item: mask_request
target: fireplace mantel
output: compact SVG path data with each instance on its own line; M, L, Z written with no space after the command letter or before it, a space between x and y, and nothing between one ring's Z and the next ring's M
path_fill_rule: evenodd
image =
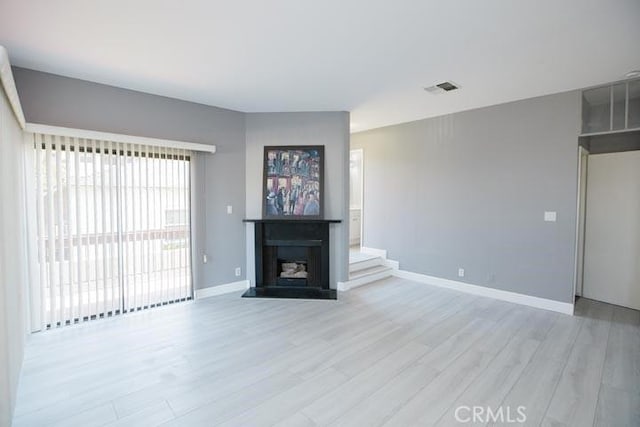
M329 277L329 226L342 220L324 219L246 219L242 222L255 224L255 262L256 284L245 293L243 297L333 299L337 299L337 291L330 288ZM305 272L301 277L292 277L285 274L292 265Z
M294 223L292 224L299 223L341 223L343 220L333 219L274 219L243 219L243 222L248 223Z

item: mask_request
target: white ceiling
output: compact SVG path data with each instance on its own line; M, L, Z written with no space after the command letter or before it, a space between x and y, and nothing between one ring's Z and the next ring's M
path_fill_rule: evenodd
M0 0L0 45L6 46L14 65L247 112L351 110L352 129L356 131L623 79L625 72L640 68L640 0L395 0L91 0ZM460 91L433 96L421 88L449 79L461 85Z

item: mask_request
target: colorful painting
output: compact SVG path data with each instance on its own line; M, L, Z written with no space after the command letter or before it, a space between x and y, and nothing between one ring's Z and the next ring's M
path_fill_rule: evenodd
M271 146L264 149L263 218L323 218L323 168L324 146Z

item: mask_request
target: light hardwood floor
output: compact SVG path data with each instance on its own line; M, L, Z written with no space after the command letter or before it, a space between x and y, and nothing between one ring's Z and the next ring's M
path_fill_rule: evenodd
M340 294L338 301L243 299L231 294L33 335L28 343L14 422L16 426L267 426L370 426L457 425L454 409L461 406L510 407L514 419L517 406L526 406L527 426L640 426L640 312L583 299L578 302L576 316L572 317L393 278Z

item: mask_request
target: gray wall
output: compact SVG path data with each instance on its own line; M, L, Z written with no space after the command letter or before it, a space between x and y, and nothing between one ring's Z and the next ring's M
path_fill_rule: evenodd
M345 112L319 112L315 113L252 113L246 115L246 218L262 218L263 147L271 145L325 145L324 216L328 219L342 219L343 223L331 225L331 260L330 284L335 288L337 281L345 281L348 276L348 251L349 165L349 114ZM255 285L255 277L253 243L253 225L249 224L247 228L247 265L248 277Z
M26 266L26 230L21 179L23 175L22 162L23 145L22 132L14 116L0 83L0 426L9 426L15 403L18 381L23 358L26 330L27 295L26 290L27 271Z
M351 148L364 148L364 246L386 249L390 258L400 261L400 269L565 302L572 302L576 222L577 155L580 124L580 93L576 91L531 99L353 134ZM557 211L557 222L543 222L544 211ZM457 276L459 266L466 270L464 279Z
M196 289L227 283L243 279L234 275L234 268L245 264L244 226L241 221L245 210L245 138L244 113L147 94L60 76L14 67L13 72L27 122L140 136L179 140L216 145L216 154L197 154L192 165L195 169L192 196L194 204L193 217L194 237L194 284ZM202 253L210 255L208 264L202 264ZM226 205L233 205L233 215L226 215Z

